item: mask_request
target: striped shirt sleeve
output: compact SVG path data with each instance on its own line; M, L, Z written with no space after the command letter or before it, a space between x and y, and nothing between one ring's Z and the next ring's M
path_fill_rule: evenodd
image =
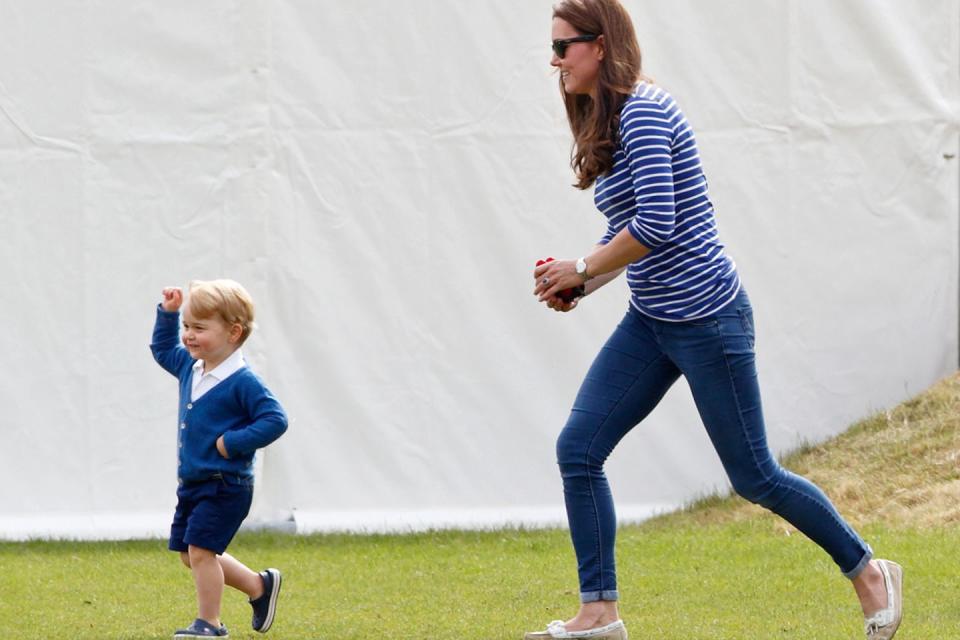
M676 219L671 149L674 129L670 120L658 104L647 101L638 101L626 106L622 113L620 128L622 145L627 157L635 198L636 212L627 227L636 240L652 250L669 240L674 231Z

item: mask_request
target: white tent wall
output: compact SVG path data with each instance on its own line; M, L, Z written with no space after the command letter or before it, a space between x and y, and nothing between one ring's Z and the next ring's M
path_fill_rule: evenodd
M531 266L541 256L575 257L586 252L604 231L590 194L570 188L569 136L549 60L550 2L215 0L207 2L45 2L0 3L0 253L4 365L0 382L0 538L164 536L175 499L176 382L153 363L147 347L160 288L223 275L244 282L258 303L258 328L243 351L290 412L291 430L260 456L253 523L288 522L299 531L343 528L360 530L562 522L562 495L552 447L588 363L626 309L627 289L615 282L564 316L538 307L532 295ZM865 414L893 405L956 369L958 358L958 113L960 109L960 4L959 0L637 1L625 2L635 19L647 71L678 98L696 130L722 234L753 299L758 327L758 359L770 440L777 452L823 439ZM620 446L607 466L622 518L635 519L727 484L682 381Z

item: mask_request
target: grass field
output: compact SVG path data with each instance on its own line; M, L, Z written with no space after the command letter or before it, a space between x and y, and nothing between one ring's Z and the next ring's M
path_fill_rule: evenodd
M254 533L238 537L230 551L254 568L282 567L285 579L277 623L267 636L275 639L344 638L519 639L524 631L573 614L577 602L575 566L566 530L490 532L440 532L402 536L292 536ZM618 548L622 614L634 639L801 639L862 638L859 608L850 586L823 552L779 520L739 500L709 498L682 512L620 529ZM955 376L892 411L868 419L827 444L800 452L784 462L822 485L881 556L895 559L905 566L905 619L897 640L960 638L960 380ZM119 543L36 542L0 544L0 622L4 638L83 639L161 639L191 620L195 606L190 574L160 540ZM249 609L241 593L225 593L223 617L235 639L261 637L249 628Z

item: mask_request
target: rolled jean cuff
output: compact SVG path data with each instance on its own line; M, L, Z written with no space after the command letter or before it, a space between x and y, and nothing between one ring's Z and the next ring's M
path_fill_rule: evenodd
M619 599L619 594L617 590L608 590L604 591L581 592L580 597L581 603L586 603L598 601L615 601Z
M855 567L849 571L843 572L843 575L849 579L853 580L864 570L873 556L873 550L868 546L866 551L861 559Z

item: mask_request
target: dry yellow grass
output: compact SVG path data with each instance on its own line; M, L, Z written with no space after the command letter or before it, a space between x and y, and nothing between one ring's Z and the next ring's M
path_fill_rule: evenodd
M953 374L918 396L888 411L877 414L856 424L844 433L820 445L805 448L784 458L783 466L808 478L820 486L834 502L842 515L856 527L879 523L887 527L909 527L922 529L960 523L960 374ZM738 521L759 517L768 518L772 527L789 533L792 529L789 524L738 498L711 497L699 501L675 516L704 524Z

